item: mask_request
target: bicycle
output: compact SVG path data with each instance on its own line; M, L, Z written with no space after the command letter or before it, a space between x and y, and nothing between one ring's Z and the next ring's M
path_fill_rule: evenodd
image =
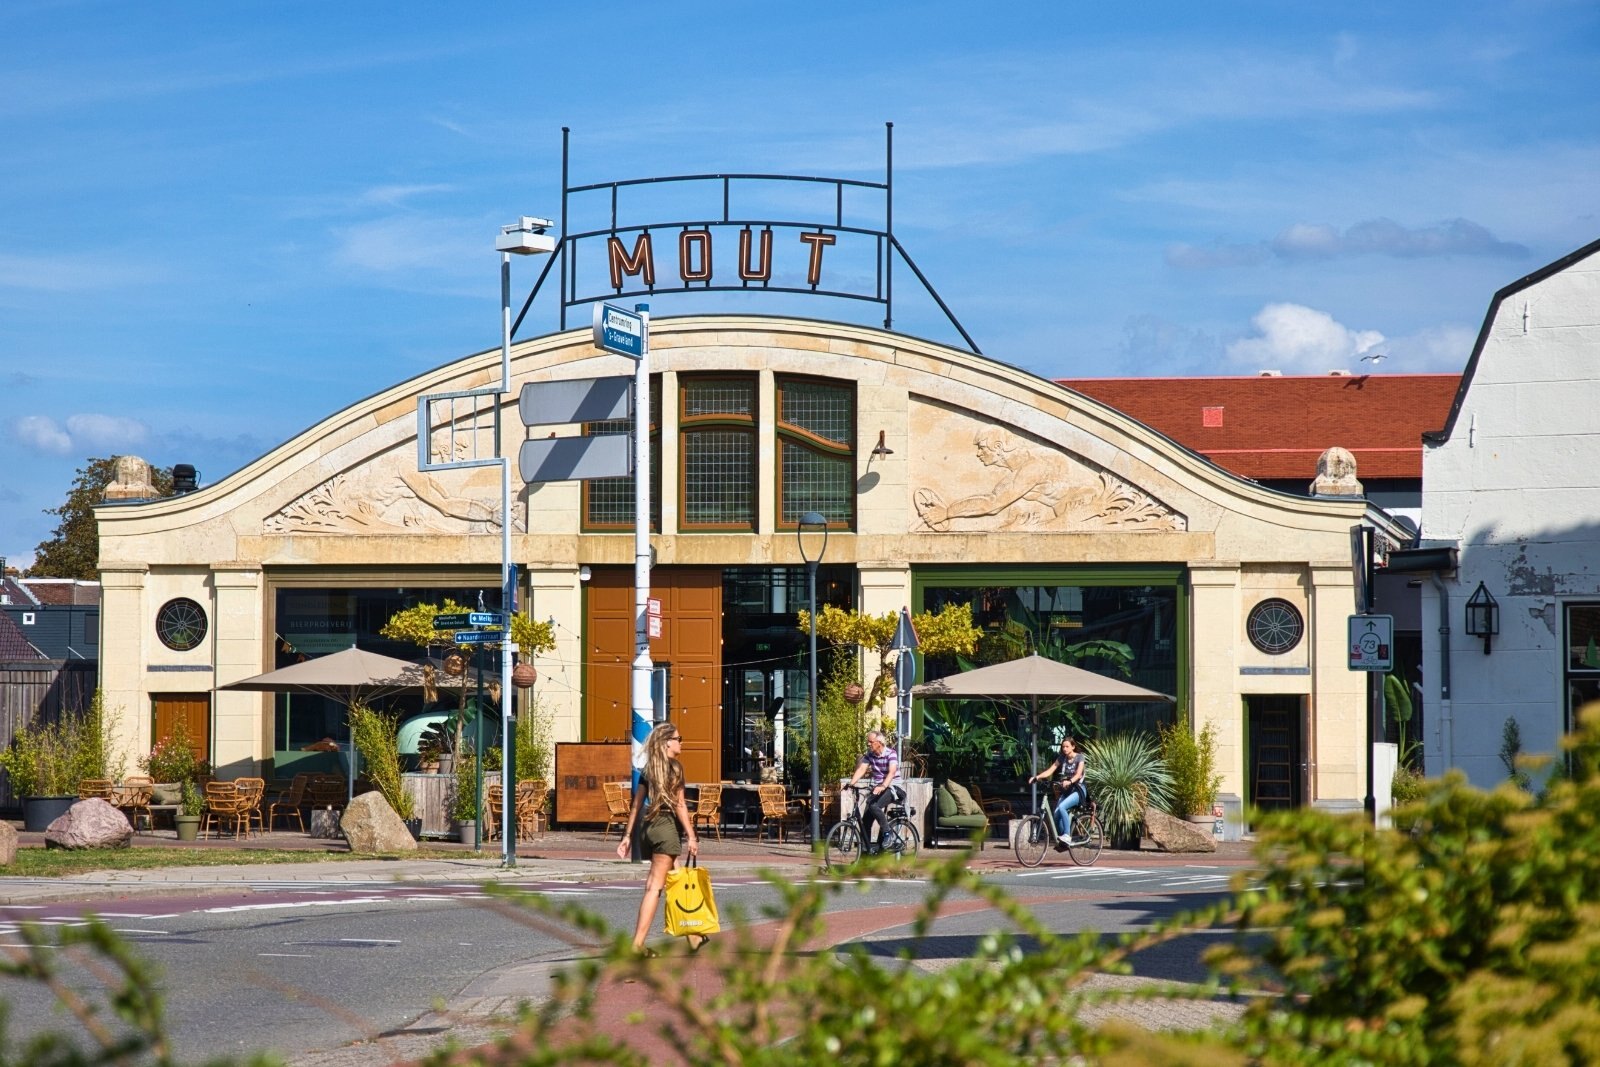
M1048 802L1046 814L1040 814L1037 808L1019 822L1013 840L1013 847L1019 862L1026 867L1036 867L1041 863L1047 851L1061 842L1053 813L1048 811ZM1103 849L1106 838L1092 799L1071 810L1070 838L1066 842L1066 850L1075 864L1085 867L1094 864Z
M857 784L848 788L856 794L854 809L828 832L821 866L825 872L836 866L849 866L860 857L863 834L861 817L865 807L864 799L871 789L871 785ZM920 836L909 816L915 814L902 802L886 805L885 812L889 818L881 833L881 853L899 861L914 858L920 845Z

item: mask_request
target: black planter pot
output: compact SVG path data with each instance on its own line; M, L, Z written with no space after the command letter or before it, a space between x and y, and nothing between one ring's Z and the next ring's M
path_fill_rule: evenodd
M1108 836L1108 847L1114 850L1129 851L1138 851L1142 840L1142 835L1137 831Z
M411 835L414 841L420 841L422 832L422 819L419 817L404 820L405 824Z
M76 796L52 796L48 797L26 797L22 800L24 831L41 832L46 830L51 822L67 812L78 799Z

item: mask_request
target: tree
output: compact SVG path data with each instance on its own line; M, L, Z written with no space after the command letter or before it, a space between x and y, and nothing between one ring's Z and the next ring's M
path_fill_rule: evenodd
M101 502L105 488L115 479L117 456L107 458L93 458L77 471L72 488L62 506L44 509L45 513L58 516L60 520L51 538L36 545L34 562L28 571L29 577L49 577L93 581L98 577L98 532L92 509ZM160 497L173 495L171 469L152 467L152 480Z

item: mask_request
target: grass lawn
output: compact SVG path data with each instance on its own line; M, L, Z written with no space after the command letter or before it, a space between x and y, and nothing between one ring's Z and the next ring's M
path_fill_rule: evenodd
M174 867L342 861L368 859L462 859L463 852L422 848L414 852L391 855L358 854L345 851L291 850L225 848L144 848L67 850L38 847L21 847L11 865L0 868L0 876L40 878L114 870L132 870Z

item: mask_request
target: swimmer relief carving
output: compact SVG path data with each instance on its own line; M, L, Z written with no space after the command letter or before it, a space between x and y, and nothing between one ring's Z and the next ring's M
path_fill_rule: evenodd
M376 458L361 467L332 476L267 518L266 533L299 533L359 534L401 531L425 533L472 534L499 532L501 523L499 474L494 467L432 473L417 470L415 452L402 449Z
M953 531L1079 531L1084 530L1183 531L1187 520L1138 487L1127 483L1094 464L1002 427L927 409L929 416L917 440L918 471L913 471L914 530Z

